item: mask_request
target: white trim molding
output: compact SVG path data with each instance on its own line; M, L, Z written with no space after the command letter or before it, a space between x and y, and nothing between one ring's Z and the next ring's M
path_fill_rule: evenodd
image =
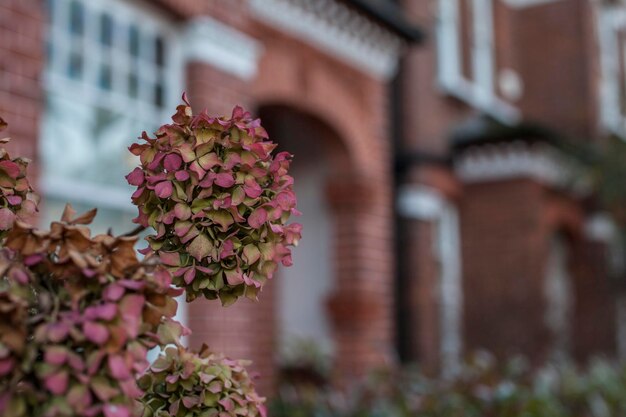
M622 232L610 213L606 212L596 212L587 218L584 229L586 237L590 240L605 244L606 249L609 272L612 276L621 277L626 269L626 259L624 258L625 252L624 250L625 246L624 238Z
M251 10L258 19L279 29L288 32L304 41L365 72L377 79L389 80L396 72L403 42L398 36L356 11L335 0L249 0Z
M138 5L124 0L57 0L49 3L49 24L47 31L49 45L43 81L46 97L46 104L40 129L40 140L43 168L41 183L44 196L70 200L126 213L135 210L130 202L131 189L123 177L136 163L125 149L142 130L150 131L170 118L171 109L179 103L183 84L182 73L182 61L179 49L179 32L176 24L159 10L147 4Z
M619 237L619 229L617 225L610 214L605 212L596 212L588 218L585 224L585 234L588 239L609 244L615 241L616 238Z
M188 23L182 38L185 59L189 61L197 61L211 65L221 70L245 80L251 80L257 75L258 63L262 50L261 44L253 38L227 25L207 16L194 19Z
M549 4L559 2L563 2L566 0L502 0L505 4L512 8L519 9Z
M610 213L606 212L596 212L588 217L585 224L585 236L590 240L604 244L606 255L606 261L608 261L608 271L611 277L623 277L626 269L625 248L626 243L619 227ZM626 296L620 293L616 295L615 315L616 331L615 336L616 340L617 354L620 360L626 360Z
M436 190L429 187L418 185L405 185L400 187L398 194L398 213L405 217L427 221L431 221L437 219L441 214L446 204L446 202L442 195Z
M581 164L572 159L567 157L555 147L546 143L532 143L519 140L516 141L472 146L464 150L454 161L455 172L461 180L467 183L520 178L530 178L543 184L560 188L570 189L577 194L586 194L589 190L589 181Z
M620 54L620 46L619 37L626 32L626 7L622 4L613 4L597 3L596 12L596 27L600 52L600 68L601 72L599 93L601 127L621 137L626 137L626 114L621 109L621 96L626 93L626 63L620 60L626 51L626 47L621 46L622 50Z
M398 195L398 211L401 216L431 223L435 229L432 255L439 267L438 297L439 313L439 337L441 369L443 377L451 377L457 374L460 368L463 346L462 331L463 301L460 232L458 211L455 205L444 197L439 191L434 188L422 185L405 185L400 188Z
M626 296L618 294L616 304L616 333L617 355L619 359L623 361L626 360Z
M572 344L572 326L574 317L575 297L573 286L571 272L569 268L571 253L568 243L562 235L556 235L551 238L543 284L544 300L546 302L544 314L544 323L551 334L550 359L555 360L562 360L570 357Z

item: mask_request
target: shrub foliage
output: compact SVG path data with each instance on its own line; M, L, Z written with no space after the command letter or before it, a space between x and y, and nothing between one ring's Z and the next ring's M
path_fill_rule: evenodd
M599 359L593 361L584 369L568 363L549 364L539 369L531 369L523 359L514 359L504 363L497 363L490 355L483 353L472 357L453 379L435 379L427 377L416 368L408 367L404 369L379 372L371 375L365 382L354 385L344 392L339 392L329 387L322 388L306 383L283 385L279 397L272 403L271 412L272 417L545 417L613 417L626 415L626 366Z

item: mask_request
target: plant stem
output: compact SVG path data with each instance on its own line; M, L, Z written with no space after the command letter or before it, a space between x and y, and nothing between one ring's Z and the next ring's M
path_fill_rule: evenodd
M134 229L124 234L120 235L120 237L128 237L137 235L147 229L145 226L138 225L135 229Z

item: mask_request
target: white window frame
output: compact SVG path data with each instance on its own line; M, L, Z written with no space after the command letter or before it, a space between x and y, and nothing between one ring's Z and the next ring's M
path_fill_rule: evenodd
M475 35L470 54L472 69L475 76L475 80L470 80L462 74L462 49L460 27L460 11L459 2L464 0L439 0L437 37L438 59L438 83L441 90L446 93L457 98L505 123L514 123L520 120L520 114L517 108L497 96L495 79L496 75L496 69L494 42L494 27L493 0L471 0L472 16L472 29Z
M147 3L129 2L122 0L80 0L84 8L90 12L85 13L84 29L87 34L83 40L87 51L89 47L104 48L100 45L95 45L96 34L99 24L94 24L100 12L106 11L116 22L127 23L137 21L142 32L148 31L153 34L160 34L167 42L167 53L166 58L169 64L163 71L166 88L161 109L149 105L112 89L104 92L92 81L97 79L97 62L90 61L88 53L83 55L83 76L78 80L70 79L66 74L67 54L61 54L56 51L69 48L66 33L68 25L68 15L59 12L65 8L58 6L71 0L55 0L52 4L56 7L50 12L55 13L56 24L49 26L48 33L54 52L45 70L43 80L45 94L57 94L64 97L77 97L88 106L97 104L117 112L132 112L142 119L163 123L168 121L175 107L180 101L180 95L183 90L184 60L180 37L180 29L159 10ZM130 202L128 189L117 186L106 186L75 178L57 177L44 174L40 180L40 186L45 196L65 200L70 199L97 206L130 212L136 209ZM116 56L116 64L131 66L128 57L112 48L111 53ZM126 31L113 32L114 44L125 41ZM121 82L118 77L113 79L113 86ZM149 66L141 69L150 72ZM142 132L131 132L137 136ZM45 122L41 129L46 129Z
M586 239L604 244L608 254L608 261L611 274L615 276L622 276L626 267L624 260L624 247L625 243L620 229L610 213L606 212L598 212L588 218L585 225L585 229ZM615 337L617 357L622 361L626 360L626 296L620 293L616 295L615 316Z
M618 32L626 30L626 7L622 5L615 6L600 4L596 9L596 24L600 55L600 79L598 92L600 105L600 128L626 139L626 114L622 114L620 110L620 92L626 88L626 76L620 80L619 45L617 41ZM626 67L626 63L621 63ZM626 58L626 50L624 54Z
M68 49L67 36L60 27L68 28L67 15L59 13L61 1L69 4L69 0L54 0L52 13L57 13L54 17L61 20L54 25L49 25L48 36L55 50L44 72L43 82L45 95L55 94L65 97L77 97L88 106L97 105L119 112L127 111L140 114L140 119L151 119L156 123L164 123L169 120L174 108L179 102L184 83L183 78L185 62L180 31L173 22L148 3L119 0L81 0L85 9L91 10L85 14L84 29L87 39L82 39L86 48L91 47L103 48L95 44L96 34L99 25L94 22L104 10L113 18L115 23L138 21L141 31L147 31L154 35L158 33L166 42L166 59L170 63L162 68L166 87L161 108L146 109L147 104L115 91L115 87L103 93L96 83L86 81L88 76L97 81L97 62L89 61L89 54L83 54L83 77L79 80L70 79L65 74L67 61L56 51L60 48ZM44 173L40 179L40 187L45 197L64 201L71 200L97 207L132 213L137 210L130 200L131 189L117 186L98 184L78 178L56 177ZM187 323L187 307L181 295L176 318L183 324ZM113 49L111 53L116 56L116 63L129 59L123 54ZM120 42L122 34L113 32L114 42ZM156 357L156 352L152 350L148 357L152 360ZM121 80L113 79L113 85ZM141 132L130 132L138 136ZM41 129L47 129L44 122ZM121 62L129 66L130 62ZM157 74L152 74L155 80Z
M544 323L553 338L550 354L552 360L559 360L568 359L571 354L575 303L575 297L573 280L569 266L571 255L570 246L564 236L556 235L550 240L543 286L546 308L544 314Z
M463 349L463 294L461 240L458 210L454 204L445 198L439 191L434 188L422 185L405 185L400 188L398 199L398 211L402 216L426 222L432 225L435 232L432 244L432 257L439 266L438 287L437 293L439 308L439 354L442 376L448 378L455 376L460 372Z

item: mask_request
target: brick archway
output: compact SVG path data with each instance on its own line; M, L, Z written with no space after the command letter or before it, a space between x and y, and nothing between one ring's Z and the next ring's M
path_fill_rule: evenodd
M320 320L329 324L331 330L330 341L335 348L337 362L342 362L340 351L353 348L344 346L345 321L359 320L354 315L359 306L347 297L340 300L343 288L348 292L351 284L341 284L350 275L346 274L346 248L359 243L350 241L351 230L341 216L356 202L354 194L369 194L365 189L357 191L347 179L354 177L356 169L352 164L351 156L342 137L325 121L316 116L290 106L276 103L259 105L258 112L270 136L284 149L295 155L292 171L296 181L295 187L299 197L299 209L305 213L299 221L305 224L304 241L305 249L294 255L296 273L286 269L281 275L280 292L297 290L289 280L302 280L300 274L314 278L313 270L299 270L298 262L308 263L311 257L320 257L315 264L310 265L311 269L327 273L330 277L318 277L326 288L324 296L318 300L319 305L316 314L323 317L309 317L311 323ZM280 322L285 320L284 304L292 305L291 297L307 297L301 291L290 294L280 294L276 299L277 318L279 325L276 333L298 330L281 328ZM326 251L314 250L321 244L327 246ZM308 242L311 238L324 242ZM325 267L319 266L319 262L329 264ZM325 340L316 340L320 344L324 344ZM319 339L326 339L321 334Z
M348 378L362 374L395 359L394 339L393 220L392 158L388 122L388 91L385 83L328 57L315 48L285 39L279 33L263 38L265 49L259 65L259 72L253 87L253 96L258 109L272 107L291 111L315 119L331 132L325 143L332 170L326 185L326 198L331 208L333 223L332 248L334 260L334 290L327 304L331 319L335 346L335 370L340 377Z
M286 150L292 151L289 146L300 140L315 141L315 145L323 148L324 158L328 163L323 185L324 191L322 197L329 206L332 226L328 242L331 254L332 290L325 300L325 312L330 322L335 353L335 370L340 377L352 377L389 361L392 355L390 313L392 280L390 275L376 275L376 263L388 261L382 266L389 268L391 260L391 247L378 244L388 232L383 225L386 218L379 216L377 211L384 202L385 187L376 187L376 182L367 178L368 164L355 164L357 157L345 137L321 115L307 111L307 106L272 102L260 104L257 111L269 133L279 144L283 143ZM323 161L319 161L319 170L323 169ZM294 149L296 163L299 156ZM344 132L349 132L350 128L345 126ZM304 240L308 236L305 227ZM273 296L274 303L278 302L277 297Z

